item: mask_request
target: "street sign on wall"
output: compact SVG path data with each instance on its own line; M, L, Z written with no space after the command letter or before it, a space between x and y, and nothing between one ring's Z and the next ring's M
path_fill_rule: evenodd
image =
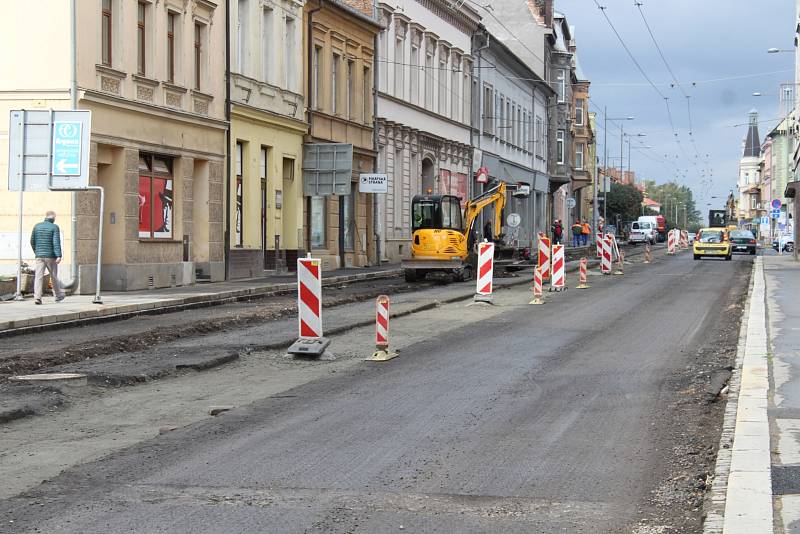
M91 127L91 112L87 110L12 110L10 114L9 141L8 187L10 191L19 191L21 186L26 191L46 191L51 189L70 190L81 190L89 187L89 154Z
M388 175L380 173L363 173L359 175L359 192L366 193L388 193Z

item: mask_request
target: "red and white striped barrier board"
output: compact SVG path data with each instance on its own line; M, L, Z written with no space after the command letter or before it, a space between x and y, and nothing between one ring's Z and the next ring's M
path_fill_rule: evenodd
M675 254L676 245L675 232L674 230L671 230L668 234L667 244L668 248L668 254L673 255L671 254Z
M602 247L603 235L602 233L598 233L597 232L595 241L596 247L596 257L600 258L602 255Z
M543 304L544 302L542 298L543 294L543 283L542 279L541 268L537 266L534 269L534 273L533 290L534 298L529 304Z
M299 337L304 338L319 338L323 336L321 315L322 307L321 264L321 260L313 258L298 258L297 263L298 297L298 309Z
M565 265L564 246L559 244L552 246L552 267L551 290L559 291L565 289Z
M606 235L602 240L601 273L604 274L610 274L612 270L612 256L613 252L612 237L611 235Z
M550 238L544 236L540 236L538 246L538 260L537 264L542 270L541 274L543 280L547 280L550 278L551 242Z
M493 267L494 243L488 242L479 242L478 267L478 271L476 293L476 300L482 300L491 299L493 287Z
M587 284L587 278L588 258L584 257L580 259L579 283L575 288L581 289L590 288Z
M680 231L680 247L684 249L688 249L689 248L688 239L688 232L686 231Z
M379 295L376 300L376 347L382 348L389 347L389 309L390 301L388 296L384 295Z

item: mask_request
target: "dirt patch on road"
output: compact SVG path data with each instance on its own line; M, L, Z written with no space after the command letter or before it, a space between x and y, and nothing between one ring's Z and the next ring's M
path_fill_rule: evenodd
M702 532L704 513L703 506L706 493L710 490L722 429L726 398L720 391L724 388L735 364L741 322L752 272L749 263L731 281L729 294L721 296L717 303L724 310L715 321L708 320L698 329L707 341L697 344L698 348L685 356L686 366L669 375L659 395L672 400L664 405L662 416L653 421L654 425L670 424L667 436L659 447L663 452L663 463L667 474L656 489L645 498L648 519L639 523L634 531L638 534L652 534L662 532Z
M290 294L270 296L207 310L202 319L191 319L197 315L194 311L165 314L163 325L145 329L136 326L135 319L107 325L105 333L116 332L116 335L95 335L90 339L75 343L65 343L60 346L50 344L47 352L42 352L40 348L3 355L0 359L0 384L10 376L29 373L61 365L79 362L113 354L138 352L180 339L201 337L209 334L238 329L290 316L296 315L296 295ZM325 308L373 299L382 294L396 294L419 290L433 283L409 284L399 279L358 282L326 287L322 303ZM47 337L47 333L32 335L40 340Z

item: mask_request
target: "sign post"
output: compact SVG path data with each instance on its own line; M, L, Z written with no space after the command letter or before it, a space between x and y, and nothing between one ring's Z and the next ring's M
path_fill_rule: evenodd
M18 248L18 268L16 300L22 300L21 285L21 272L23 237L23 198L25 192L96 190L100 192L100 223L98 227L98 243L95 303L102 304L100 293L104 208L104 192L102 186L89 186L89 159L91 124L91 111L85 110L10 110L9 142L8 191L19 191ZM71 239L76 240L78 235L73 235ZM71 258L74 263L78 258Z

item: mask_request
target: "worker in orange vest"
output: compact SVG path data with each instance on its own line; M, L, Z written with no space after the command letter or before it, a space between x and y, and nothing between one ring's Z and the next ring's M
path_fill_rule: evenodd
M586 220L584 218L582 225L582 244L583 246L587 246L590 234L591 234L591 230L590 226Z

